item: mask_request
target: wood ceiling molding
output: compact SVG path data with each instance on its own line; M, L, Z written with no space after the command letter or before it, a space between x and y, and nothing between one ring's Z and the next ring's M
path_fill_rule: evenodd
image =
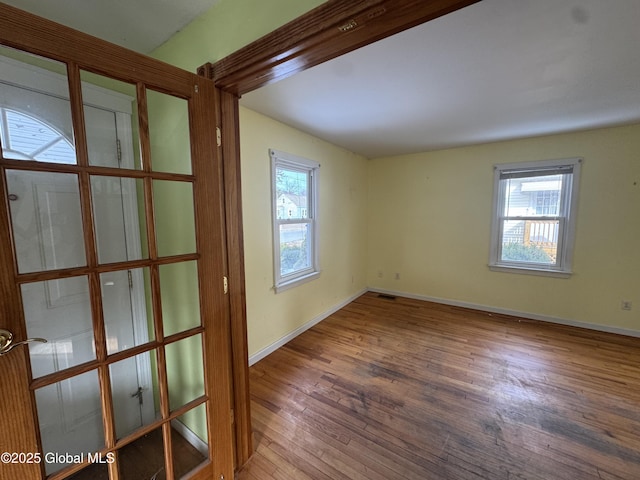
M330 0L325 3L215 63L207 63L199 68L198 73L214 80L217 87L239 96L265 85L279 80L384 38L478 2L479 0Z

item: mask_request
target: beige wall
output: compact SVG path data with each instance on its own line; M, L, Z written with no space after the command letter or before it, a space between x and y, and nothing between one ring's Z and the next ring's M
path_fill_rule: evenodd
M368 235L369 241L367 282L369 287L556 318L572 322L583 322L600 326L640 331L640 125L630 126L488 144L369 161ZM488 265L494 164L570 157L583 157L574 258L574 276L565 279L489 271ZM621 311L620 304L622 299L633 301L633 311ZM400 274L400 280L394 280L395 272Z
M359 156L247 109L241 108L240 115L242 173L242 186L249 353L253 355L268 347L298 328L360 292L366 287L366 244L367 159ZM320 162L319 189L319 258L321 273L320 278L277 294L274 292L270 168L269 147Z
M638 217L640 169L640 126L628 127L491 144L370 161L246 109L241 109L241 145L249 352L253 356L367 287L515 311L608 327L640 331L639 261L636 247L640 224ZM577 156L584 157L573 277L562 279L493 272L488 270L493 164ZM270 218L269 147L321 162L320 258L322 274L319 279L276 295L273 291L272 236ZM223 0L154 52L155 57L191 71L207 61L216 61L323 2L319 0L276 0L261 2L254 0ZM630 312L620 310L621 299L634 301L634 309Z

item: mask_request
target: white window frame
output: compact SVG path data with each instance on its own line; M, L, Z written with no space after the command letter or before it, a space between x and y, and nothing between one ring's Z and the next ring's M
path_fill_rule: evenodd
M273 245L274 287L276 293L280 292L317 278L320 274L318 255L318 195L319 173L320 164L314 161L281 151L270 149L271 167L272 213ZM278 167L284 167L309 174L308 211L307 218L290 220L284 219L278 219L277 213L278 209L277 199L276 172ZM305 222L312 231L308 238L310 253L311 267L285 275L281 275L280 235L280 225L287 224L300 224Z
M492 213L492 224L489 269L496 271L533 274L568 278L572 273L572 266L580 172L582 162L581 158L563 159L494 165L494 189ZM555 264L532 263L501 260L502 252L502 229L506 220L559 220L559 225L557 255ZM508 217L504 215L505 207L505 190L507 182L503 181L508 174L522 177L558 174L556 173L570 173L561 187L560 198L560 205L558 215L541 216L537 215L528 216L522 215Z

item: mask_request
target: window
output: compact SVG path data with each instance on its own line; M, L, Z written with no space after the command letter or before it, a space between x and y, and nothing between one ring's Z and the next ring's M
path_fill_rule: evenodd
M566 159L561 160L495 165L493 219L490 264L491 269L512 271L517 270L527 273L540 273L558 276L568 276L571 272L571 263L574 233L579 173L581 159Z
M274 272L275 290L278 292L312 279L319 276L317 248L317 189L319 164L312 161L279 151L270 150L272 165L272 187L274 254Z

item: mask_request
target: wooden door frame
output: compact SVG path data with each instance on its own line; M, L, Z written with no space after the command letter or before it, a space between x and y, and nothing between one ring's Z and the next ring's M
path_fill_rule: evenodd
M197 253L190 255L198 260L202 325L196 333L202 334L205 350L204 366L208 416L209 461L191 478L233 478L234 457L231 403L229 301L223 286L227 265L221 154L215 140L215 128L219 123L219 111L214 107L218 99L218 92L212 81L149 57L128 50L10 6L0 2L0 44L66 63L72 88L70 93L79 162L75 167L79 174L104 173L106 167L91 167L88 160L85 135L82 127L83 109L80 96L80 69L138 85L140 122L146 122L145 87L190 100L189 117L191 128L199 129L191 142L191 155L193 159L193 182ZM21 347L0 359L4 368L0 410L4 413L1 427L11 438L9 445L0 445L0 451L38 452L38 429L33 420L36 414L35 404L28 377L19 374L28 370L28 349ZM0 282L0 325L12 331L18 341L26 338L19 285L15 282ZM156 178L173 179L173 174L153 172L149 163L149 142L141 129L143 170L127 170L125 176L142 179L145 184L145 197L152 197L152 180ZM40 464L26 464L4 465L0 471L0 478L41 478ZM0 249L0 270L4 278L18 278L12 248ZM0 237L3 245L12 245L9 211L3 207L0 211ZM108 361L98 359L94 363L103 374L101 381L108 383ZM89 248L87 273L98 265L94 248ZM101 323L101 303L97 298L92 306L95 322ZM116 439L112 428L105 428L106 446L115 445ZM153 285L154 311L159 305L159 284L157 280ZM97 333L101 338L96 347L100 352L99 358L105 357L103 333ZM114 417L110 401L102 403L107 419ZM150 236L154 233L153 216L147 212L147 226ZM83 208L85 224L92 224L90 208ZM84 234L88 245L95 246L94 234L90 231ZM169 417L165 416L161 421L166 443ZM168 393L160 392L163 407L168 411ZM80 186L84 198L90 198L87 181ZM6 198L6 185L0 180L0 198ZM157 267L157 250L148 254ZM53 164L46 168L55 171L57 167ZM122 174L122 170L113 170L116 176Z
M253 453L248 368L247 326L244 277L239 132L239 99L241 95L412 27L416 26L480 1L476 0L329 0L316 8L218 61L202 65L198 70L199 74L214 81L216 86L221 92L220 113L222 133L222 148L226 204L226 217L231 299L231 339L232 343L236 453L236 462L241 467Z

